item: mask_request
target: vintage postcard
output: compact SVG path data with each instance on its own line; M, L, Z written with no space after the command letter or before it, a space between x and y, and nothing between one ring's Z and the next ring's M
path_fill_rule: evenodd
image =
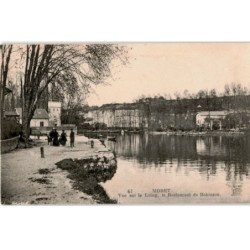
M79 44L0 44L1 82L1 202L5 205L50 204L56 205L121 204L241 204L250 202L250 43L97 43Z

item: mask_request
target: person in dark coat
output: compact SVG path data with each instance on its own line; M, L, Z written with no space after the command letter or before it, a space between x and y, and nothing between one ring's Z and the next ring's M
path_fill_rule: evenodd
M62 130L62 131L59 141L61 145L65 146L66 145L67 137L67 133L66 135L65 130Z
M48 136L48 144L51 145L52 140L53 142L54 134L54 127L50 132Z
M54 131L53 144L53 146L59 146L59 135L56 129Z
M70 136L70 146L73 147L74 147L75 135L73 129L71 129Z

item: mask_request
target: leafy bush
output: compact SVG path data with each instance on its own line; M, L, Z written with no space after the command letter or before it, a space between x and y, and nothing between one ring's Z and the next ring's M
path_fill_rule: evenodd
M98 130L106 130L107 128L107 124L103 123L101 123L97 122L93 124L85 123L81 124L79 127L79 129L88 130L93 130L91 131Z
M96 130L103 130L107 129L107 124L103 123L100 123L98 122L94 124L95 131Z
M82 129L89 130L93 130L93 126L89 123L84 123L80 125L79 128Z
M164 131L163 128L159 127L155 130L158 132L163 132Z
M250 117L244 112L239 112L237 113L231 113L227 115L223 121L223 127L227 128L228 129L236 128L240 128L248 125L250 120Z

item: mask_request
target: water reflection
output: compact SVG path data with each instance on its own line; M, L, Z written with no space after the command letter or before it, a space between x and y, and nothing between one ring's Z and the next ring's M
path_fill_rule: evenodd
M157 180L164 178L170 178L173 187L181 185L177 181L177 174L183 183L188 182L189 187L193 190L198 189L202 186L209 188L216 188L226 193L230 188L230 196L239 196L243 193L249 196L249 191L245 190L250 187L249 183L250 151L250 138L245 136L205 136L201 137L195 136L175 136L146 134L142 135L132 134L117 137L117 143L109 142L108 146L115 151L118 157L118 168L120 167L119 162L119 158L126 169L120 170L120 178L118 172L110 182L121 181L126 186L135 183L139 176L134 176L135 180L130 180L130 183L124 183L122 177L128 169L125 165L130 166L135 169L141 169L142 173L138 170L134 175L141 174L146 171L150 177L156 181L151 185L157 185ZM104 187L109 191L115 194L111 184ZM147 188L149 188L150 182L143 179L147 184ZM162 174L156 176L157 171Z

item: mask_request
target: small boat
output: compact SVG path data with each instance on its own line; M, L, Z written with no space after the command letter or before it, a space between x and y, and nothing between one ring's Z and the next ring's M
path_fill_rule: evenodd
M116 142L116 137L108 136L107 137L108 142L109 141L113 141Z

